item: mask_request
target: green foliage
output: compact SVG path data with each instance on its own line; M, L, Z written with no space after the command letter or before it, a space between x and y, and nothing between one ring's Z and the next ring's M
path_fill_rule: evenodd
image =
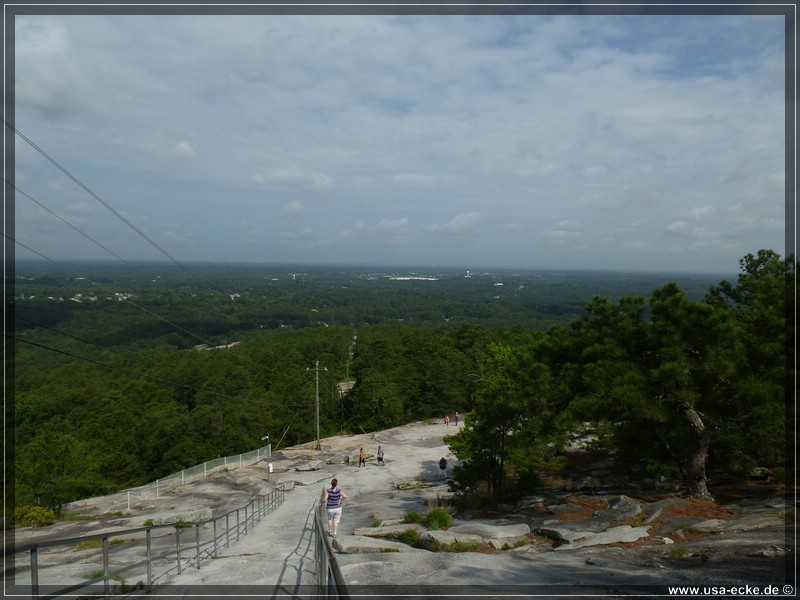
M414 511L412 511L405 514L403 518L403 523L421 523L425 519L424 515Z
M682 546L672 546L670 549L670 554L672 558L677 559L682 559L689 555L689 551L686 547Z
M18 506L39 504L57 512L67 502L142 484L212 459L254 450L268 432L276 449L314 439L315 414L314 363L319 359L321 435L366 431L461 412L466 422L449 441L460 463L454 472L454 486L463 493L490 493L494 502L536 490L540 469L557 468L568 433L582 420L595 421L628 457L681 469L675 453L691 439L681 415L658 397L666 393L676 402L701 407L711 433L708 464L713 473L744 473L755 464L785 473L783 437L786 383L794 377L783 358L790 348L785 326L786 282L795 267L768 250L744 258L738 283L721 283L699 303L716 278L685 277L682 291L664 286L664 275L491 273L464 278L463 272L441 272L437 281L399 281L364 273L255 266L198 267L199 277L189 278L169 266L146 265L138 272L95 264L86 280L51 272L52 267L17 265L15 300L14 399L6 414L15 450L4 476ZM336 383L349 377L357 382L350 395L340 398ZM200 351L195 346L224 346L235 341L238 345ZM137 307L116 294L133 294ZM659 286L646 302L642 295Z
M41 527L50 525L54 523L56 519L56 514L50 509L40 506L34 506L27 505L16 507L14 513L14 527Z
M420 539L420 535L417 530L411 529L406 529L399 534L398 539L401 542L405 544L413 547L418 546Z
M433 508L424 518L423 523L430 529L436 530L448 528L452 522L452 517L446 509L442 508Z

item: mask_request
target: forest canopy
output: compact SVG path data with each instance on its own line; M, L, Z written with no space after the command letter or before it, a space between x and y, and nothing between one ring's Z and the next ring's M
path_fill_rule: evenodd
M457 412L467 415L465 428L450 441L462 464L457 485L500 495L535 489L538 471L557 463L559 449L577 424L592 421L606 434L622 462L679 473L693 493L703 496L706 477L740 476L755 465L786 472L785 418L793 397L787 315L794 301L794 262L765 249L741 259L738 279L695 275L553 272L376 271L235 265L193 267L191 275L163 265L139 265L135 271L108 265L76 265L72 275L43 264L17 264L13 287L10 369L13 393L7 396L6 423L13 423L6 482L17 504L34 504L57 509L73 500L142 484L205 461L255 449L266 432L280 448L314 439L315 375L320 377L321 435L368 431ZM340 382L355 382L349 395L339 394Z

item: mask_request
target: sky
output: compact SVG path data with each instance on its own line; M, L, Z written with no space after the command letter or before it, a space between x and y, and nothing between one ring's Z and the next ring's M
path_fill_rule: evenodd
M785 256L785 17L777 15L229 15L17 15L15 35L15 129L15 188L16 258L157 260L478 268L569 269L737 273L741 257L767 247Z

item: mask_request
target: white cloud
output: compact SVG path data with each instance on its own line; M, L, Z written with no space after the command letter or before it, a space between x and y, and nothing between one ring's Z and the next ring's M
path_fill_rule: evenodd
M557 223L552 227L544 231L540 237L550 242L559 243L573 242L582 236L582 224L571 220L564 220Z
M301 202L297 201L292 201L283 208L281 212L281 216L285 219L297 219L302 217L307 213Z
M409 220L405 218L393 220L391 219L384 219L377 223L372 229L373 232L381 237L391 244L395 245L407 243L412 237L412 233Z
M478 233L480 229L482 218L480 213L476 212L466 214L458 215L448 222L443 224L434 224L427 227L427 231L434 234L457 235L472 235Z
M179 156L187 157L195 155L195 150L193 146L190 142L186 141L181 141L176 144L174 150L175 154Z
M735 268L744 253L783 246L784 180L784 31L782 17L603 16L362 16L82 15L19 15L16 33L16 126L136 224L172 222L191 240L202 239L211 228L258 220L263 241L279 249L286 220L299 218L333 249L371 239L370 259L394 261L397 247L385 252L379 242L414 243L415 256L455 263L478 247L485 264L537 264L541 243L561 244L546 260L599 267L635 261L619 258L646 243L652 248L642 269L655 265L697 269ZM83 192L19 141L16 181L31 195L61 214ZM676 238L686 253L693 243L713 243L720 251L691 263L670 256ZM191 250L231 260L248 260L231 246L209 242ZM42 249L61 256L70 253L42 235ZM85 215L87 226L104 227L93 215Z
M251 179L257 184L264 187L272 187L295 188L312 191L322 191L332 189L332 180L328 175L297 167L278 167L257 172Z

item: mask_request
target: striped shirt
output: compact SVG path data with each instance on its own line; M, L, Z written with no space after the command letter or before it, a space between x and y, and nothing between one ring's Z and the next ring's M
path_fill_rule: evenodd
M329 508L336 508L340 506L341 502L341 489L330 489L326 491L328 495L326 507Z

